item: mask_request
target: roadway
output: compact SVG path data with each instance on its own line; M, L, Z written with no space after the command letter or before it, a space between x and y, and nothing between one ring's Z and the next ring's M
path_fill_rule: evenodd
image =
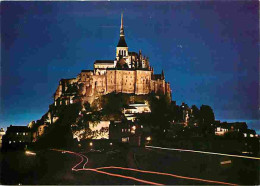
M190 184L207 185L211 184L224 185L259 185L259 159L250 158L235 156L230 156L227 154L217 154L210 152L194 151L183 149L172 149L152 147L144 148L123 148L100 152L101 151L93 151L77 152L55 149L37 152L37 156L29 156L24 153L9 153L4 156L1 168L1 184L34 184L83 185L104 185L102 184L111 185L141 185L145 184L154 185L186 185ZM222 165L221 162L227 162Z
M77 172L85 172L87 175L89 172L96 173L98 175L105 175L108 182L107 184L111 183L111 178L115 184L150 184L155 185L174 184L207 184L230 185L235 185L243 183L244 180L240 178L236 180L237 176L234 176L234 173L238 173L237 171L233 171L230 175L229 171L232 171L233 165L222 165L221 162L228 162L227 164L235 163L233 158L241 159L242 158L259 162L259 158L232 156L225 154L220 154L208 152L198 151L191 152L191 151L183 149L162 149L154 147L147 147L146 149L142 148L134 148L127 153L126 161L129 163L123 166L116 166L107 158L105 163L104 161L98 166L92 163L91 166L88 156L83 154L70 151L64 151L56 150L59 152L67 153L80 158L80 160L77 164L73 166L71 170ZM92 156L92 160L100 163L96 156ZM212 157L212 155L224 156L222 157ZM178 152L169 152L169 150L175 150ZM190 154L195 152L200 154ZM105 164L108 166L100 166ZM117 157L116 162L119 161ZM229 161L222 161L227 159ZM212 161L216 161L213 164ZM247 175L243 175L244 178ZM184 154L180 152L185 152Z

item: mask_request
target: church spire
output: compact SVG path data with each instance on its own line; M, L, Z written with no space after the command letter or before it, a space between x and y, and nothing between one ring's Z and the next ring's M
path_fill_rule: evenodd
M125 39L124 29L123 22L123 12L121 15L121 22L120 33L120 37L117 47L127 47L127 45Z
M162 69L161 78L164 80L165 79L164 72Z
M120 33L120 37L123 36L124 38L124 34L123 21L123 13L121 13L121 22Z

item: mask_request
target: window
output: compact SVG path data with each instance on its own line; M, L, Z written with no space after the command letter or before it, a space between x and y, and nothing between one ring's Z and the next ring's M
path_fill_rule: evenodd
M126 143L127 141L128 143L128 138L122 138L122 142Z
M22 134L25 135L25 133Z
M10 144L13 142L9 141L9 145Z
M124 129L122 129L122 132L124 132Z

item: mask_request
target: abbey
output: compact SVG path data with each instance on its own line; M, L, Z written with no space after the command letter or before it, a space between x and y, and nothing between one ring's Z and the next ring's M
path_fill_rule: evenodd
M82 70L80 74L75 78L71 79L61 79L58 87L54 95L54 105L66 105L71 104L80 100L84 102L87 101L92 103L95 98L100 95L104 95L112 92L134 94L139 95L153 93L160 95L167 95L171 97L170 83L165 81L164 71L160 74L154 74L154 69L150 66L148 57L143 56L141 50L138 53L134 52L130 52L126 42L123 23L123 15L121 15L120 37L116 49L116 53L115 60L96 60L94 63L94 70Z

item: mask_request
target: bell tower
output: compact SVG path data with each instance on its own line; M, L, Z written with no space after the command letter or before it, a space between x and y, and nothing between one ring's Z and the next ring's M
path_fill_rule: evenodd
M116 48L116 58L118 62L121 59L119 58L124 58L124 59L128 58L128 47L126 43L125 38L123 23L123 12L121 15L121 19L120 34L120 38L118 44Z

